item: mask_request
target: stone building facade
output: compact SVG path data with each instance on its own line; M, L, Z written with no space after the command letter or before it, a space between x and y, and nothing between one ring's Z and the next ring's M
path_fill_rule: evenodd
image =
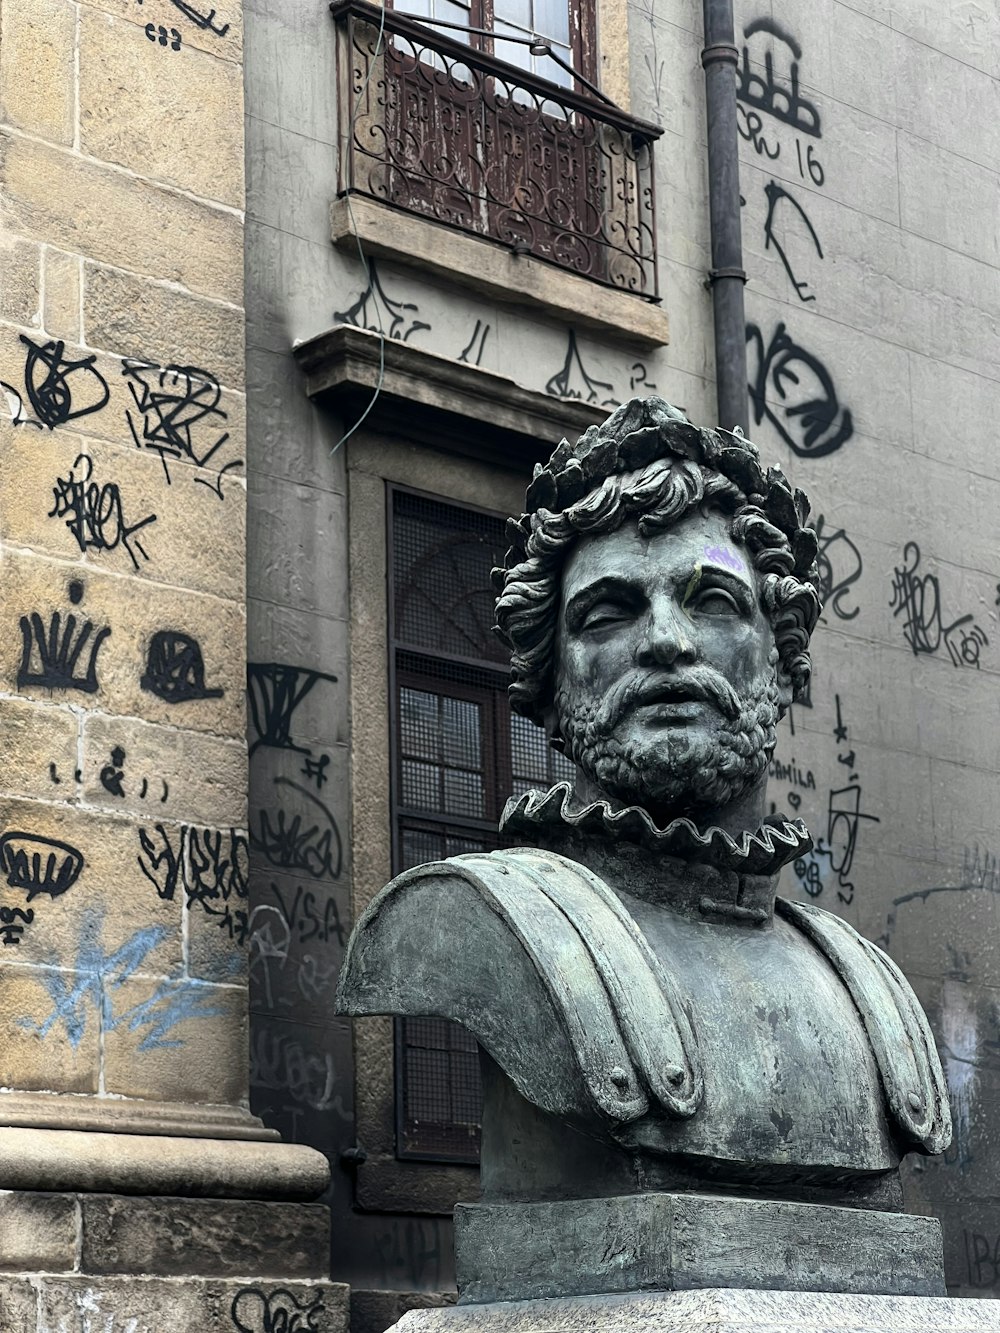
M3 1239L5 1271L66 1273L49 1297L36 1277L10 1278L5 1298L83 1319L116 1208L94 1198L242 1195L242 1224L206 1223L171 1271L237 1287L212 1297L219 1327L257 1327L238 1282L272 1300L276 1283L339 1328L349 1283L355 1329L384 1328L405 1305L446 1299L453 1285L449 1209L476 1191L477 1059L445 1025L339 1020L332 997L350 923L395 869L441 853L484 845L508 789L556 777L558 759L507 713L485 579L534 461L631 395L655 389L702 422L716 420L701 5L694 0L570 0L557 5L411 0L386 11L353 0L135 0L0 0L0 606L0 675L6 760L0 793L3 1189L24 1191L96 1240L55 1260ZM772 799L811 824L817 851L788 869L783 891L841 912L903 965L928 1009L942 1048L958 1134L948 1155L909 1171L909 1207L942 1216L953 1293L1000 1295L998 940L1000 760L996 425L1000 410L1000 20L989 5L737 0L735 13L751 435L814 498L829 602L816 637L812 701L787 719L772 769ZM205 1233L270 1236L259 1209L264 1194L293 1209L257 1270L234 1268ZM330 1159L330 1239L302 1199L324 1187L323 1166L308 1148ZM161 1204L149 1234L177 1225ZM146 1271L136 1250L115 1271Z
M7 629L0 654L4 758L0 792L0 1004L4 1033L0 1063L0 1325L13 1331L246 1329L309 1318L316 1329L344 1327L347 1288L329 1284L329 1214L315 1199L330 1178L325 1159L312 1148L284 1144L249 1111L247 759L245 709L246 396L243 291L244 221L243 32L239 6L226 18L164 0L70 3L65 0L5 0L0 10L0 392L0 602Z

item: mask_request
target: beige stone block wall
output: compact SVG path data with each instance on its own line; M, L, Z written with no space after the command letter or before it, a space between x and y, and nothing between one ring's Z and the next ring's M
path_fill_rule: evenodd
M233 1105L246 1099L246 1009L245 480L242 17L240 0L216 2L212 21L200 24L168 0L3 0L0 10L0 811L0 1086L14 1090Z

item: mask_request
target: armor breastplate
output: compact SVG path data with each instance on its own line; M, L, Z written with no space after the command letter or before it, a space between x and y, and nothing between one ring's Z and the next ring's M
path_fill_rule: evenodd
M939 1151L950 1130L943 1076L927 1022L910 988L889 959L840 919L813 907L778 900L774 919L710 920L674 910L669 901L635 897L620 882L615 889L580 861L552 851L519 848L454 858L406 872L381 891L355 929L340 982L338 1002L347 1013L438 1015L456 1020L471 1031L522 1101L631 1157L767 1164L802 1172L883 1173L897 1167L901 1150Z

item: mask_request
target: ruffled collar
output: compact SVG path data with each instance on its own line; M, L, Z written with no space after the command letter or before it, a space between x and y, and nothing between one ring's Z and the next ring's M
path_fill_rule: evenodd
M605 798L583 806L574 804L571 785L563 780L546 791L530 790L508 801L499 824L503 835L550 835L561 830L636 844L650 851L745 876L773 876L787 863L806 854L814 845L803 820L768 819L755 831L745 830L737 840L716 825L701 832L689 818L679 818L660 829L646 811L636 806L614 808Z

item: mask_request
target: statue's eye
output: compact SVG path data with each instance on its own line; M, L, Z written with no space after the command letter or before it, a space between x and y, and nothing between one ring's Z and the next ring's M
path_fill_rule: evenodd
M616 602L604 601L596 605L589 610L584 620L582 628L587 630L603 628L619 623L628 618L630 613L628 608Z
M701 614L713 616L738 616L742 614L741 610L733 596L722 588L707 588L697 597L694 609Z

